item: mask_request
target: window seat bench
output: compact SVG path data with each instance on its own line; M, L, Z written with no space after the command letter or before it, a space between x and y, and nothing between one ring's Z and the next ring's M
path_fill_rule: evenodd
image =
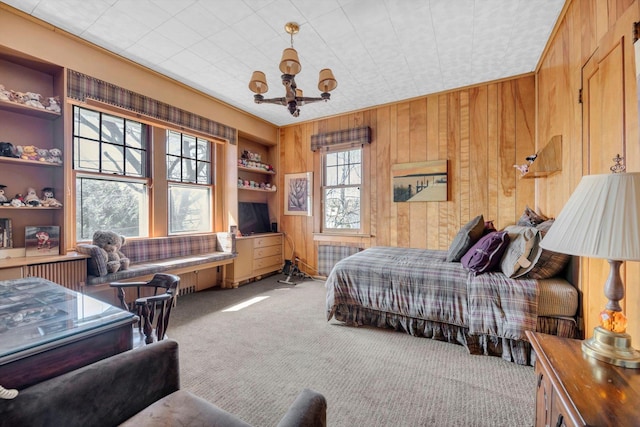
M210 234L192 235L186 235L129 240L121 247L121 251L130 261L130 268L112 273L108 273L106 263L103 258L99 256L99 248L93 244L79 243L76 247L77 252L91 256L87 260L87 267L88 275L86 281L87 293L95 293L112 282L132 280L144 280L156 273L164 272L178 275L185 273L231 264L237 256L235 249L235 235L227 232L219 232Z

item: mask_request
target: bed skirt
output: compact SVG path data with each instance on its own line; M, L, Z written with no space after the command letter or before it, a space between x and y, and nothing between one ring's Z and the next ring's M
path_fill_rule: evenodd
M334 319L352 326L368 325L383 328L390 328L408 333L414 336L434 339L462 345L473 355L482 355L499 356L508 361L521 365L533 365L535 361L535 352L532 356L531 346L527 340L515 340L487 335L469 335L467 327L413 318L391 313L382 312L358 306L340 304L335 307ZM561 337L576 338L578 331L575 320L571 318L555 318L539 316L537 320L536 331Z

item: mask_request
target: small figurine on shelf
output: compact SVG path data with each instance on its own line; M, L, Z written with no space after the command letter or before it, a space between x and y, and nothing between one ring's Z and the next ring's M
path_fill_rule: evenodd
M4 204L9 201L5 195L5 190L3 190L7 187L4 185L0 185L0 203Z
M53 97L48 97L42 100L42 104L44 105L45 109L56 113L60 113L61 112L60 101L59 97L55 96Z
M50 187L43 188L42 198L41 202L43 206L50 207L61 207L62 203L58 201L55 197L54 193L54 189Z
M18 207L25 207L24 198L22 194L23 193L17 193L14 197L10 202L11 206Z
M27 190L27 194L24 199L24 203L28 206L35 207L41 206L41 202L36 193L35 189L31 187L30 186Z
M0 142L0 157L1 157L19 158L20 156L16 153L18 153L16 148L12 143L8 142Z
M37 160L43 162L47 161L47 159L49 156L49 150L45 148L36 148Z
M241 155L241 158L244 159L248 160L249 158L249 151L245 150L244 150Z
M25 105L38 108L43 109L45 108L41 101L43 98L41 94L32 92L26 92L26 95L27 99L25 103Z
M37 160L38 157L37 152L37 147L36 147L32 145L22 146L18 145L17 148L21 158L25 160Z
M62 150L61 150L57 148L53 148L48 150L48 155L46 159L47 162L52 163L61 164L63 163L62 156L63 155Z
M0 101L10 101L11 99L11 93L10 91L6 89L4 85L0 84Z

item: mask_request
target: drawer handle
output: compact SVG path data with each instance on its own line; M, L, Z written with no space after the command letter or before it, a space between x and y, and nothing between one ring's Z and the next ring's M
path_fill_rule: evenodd
M543 374L541 373L539 373L538 378L537 385L538 389L541 385L543 377Z
M559 413L556 425L556 427L562 427L564 424L563 415Z

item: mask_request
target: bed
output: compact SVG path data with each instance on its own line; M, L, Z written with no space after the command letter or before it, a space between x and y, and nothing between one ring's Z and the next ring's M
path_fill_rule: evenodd
M533 365L530 346L524 334L527 329L565 337L575 337L578 333L575 317L578 305L578 293L574 286L560 276L547 279L510 278L498 270L477 275L458 262L447 261L447 251L390 247L372 247L343 259L334 266L326 281L326 308L327 320L334 318L349 325L369 325L400 330L415 336L432 338L464 345L471 354L500 356L504 359L522 365Z

